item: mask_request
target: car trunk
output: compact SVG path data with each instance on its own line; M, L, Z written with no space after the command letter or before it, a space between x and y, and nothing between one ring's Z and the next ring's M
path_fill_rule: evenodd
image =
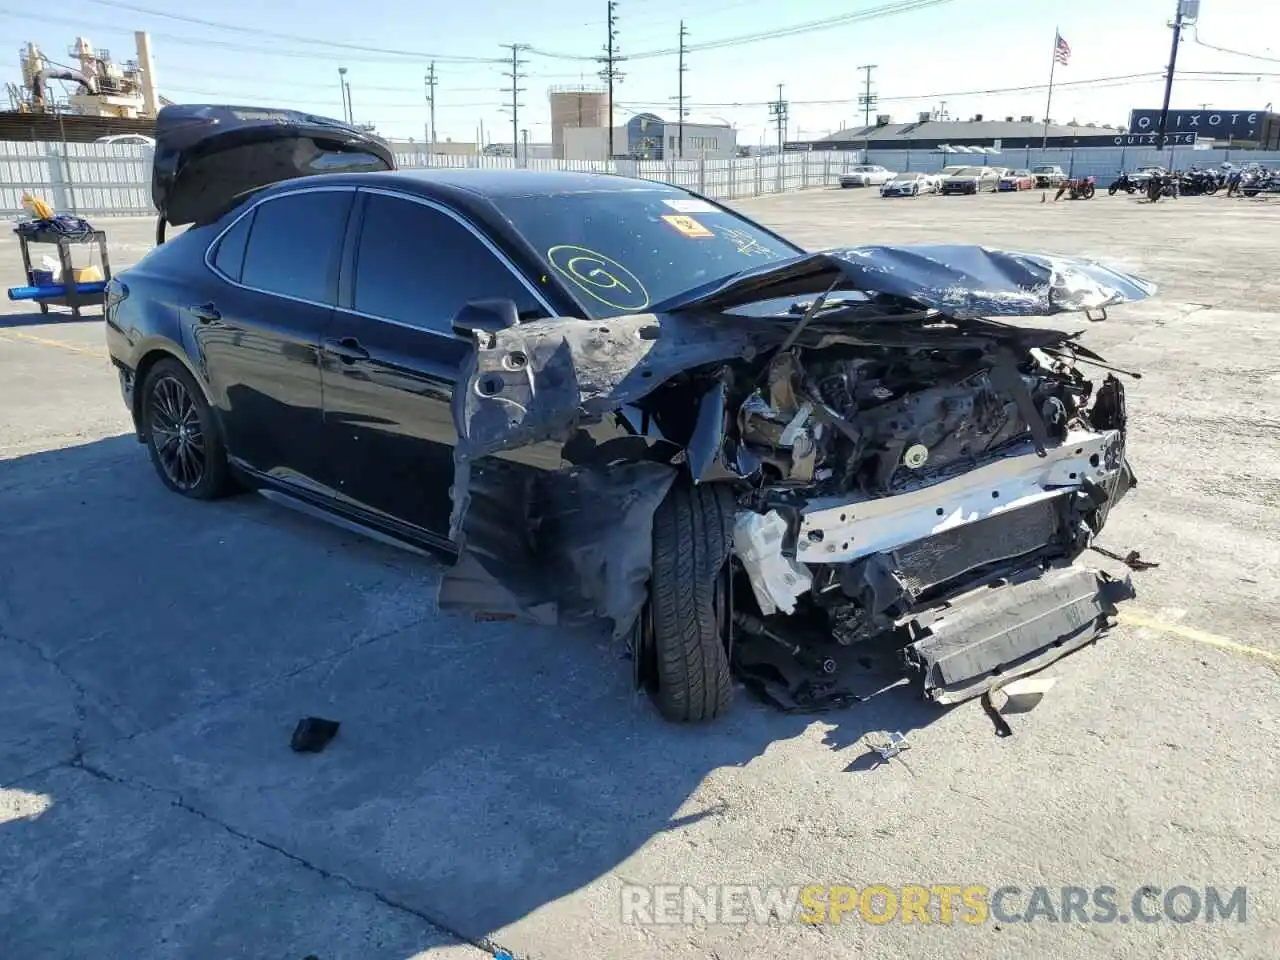
M327 173L394 170L395 160L387 144L376 136L339 121L294 111L231 106L176 105L163 108L157 117L152 186L153 201L159 213L161 226L208 222L224 212L246 193L283 180Z

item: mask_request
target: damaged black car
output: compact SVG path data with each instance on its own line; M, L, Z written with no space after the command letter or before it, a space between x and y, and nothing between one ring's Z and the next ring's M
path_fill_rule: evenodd
M821 709L859 700L848 664L886 656L935 703L959 702L1052 662L1100 636L1132 586L1080 562L1114 505L1136 481L1127 461L1124 385L1075 333L1026 324L1023 318L1098 311L1152 295L1152 284L1088 261L960 246L867 246L810 253L716 202L666 184L605 175L498 170L397 171L385 145L345 125L306 115L222 107L166 107L157 126L155 197L162 224L191 225L111 283L107 299L108 342L134 422L164 484L199 499L248 485L399 542L446 551L455 559L440 582L441 607L557 625L606 620L665 717L683 722L713 718L729 707L734 674L784 709Z

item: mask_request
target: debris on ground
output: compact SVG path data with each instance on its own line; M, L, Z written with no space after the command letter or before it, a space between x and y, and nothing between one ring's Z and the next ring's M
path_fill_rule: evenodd
M1003 715L1028 713L1040 703L1044 696L1056 683L1056 679L1047 677L1025 677L993 690L993 703L998 703L999 712Z
M340 726L340 722L317 717L305 717L299 721L293 733L290 745L294 752L321 752L335 737Z
M885 744L872 744L873 748L880 756L886 762L897 756L911 747L910 743L902 732L891 732Z
M1158 562L1143 560L1138 550L1131 550L1126 554L1122 555L1093 543L1090 549L1109 558L1125 564L1130 570L1141 571L1160 567Z

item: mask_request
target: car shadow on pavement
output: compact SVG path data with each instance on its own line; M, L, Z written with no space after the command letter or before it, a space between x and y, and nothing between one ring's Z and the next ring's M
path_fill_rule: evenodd
M740 832L753 829L740 779L766 777L779 743L800 738L840 751L830 772L877 770L870 736L919 729L943 715L901 688L820 717L779 713L738 688L731 714L708 726L667 725L633 684L622 649L601 631L475 622L435 611L439 565L248 496L211 504L188 502L163 490L138 444L124 437L7 461L0 493L0 563L11 589L0 607L0 645L15 653L7 690L39 690L44 710L8 711L0 781L39 797L40 812L0 817L0 939L28 947L23 956L81 943L88 954L147 957L181 913L188 957L243 952L253 931L270 927L265 911L285 917L291 952L329 956L355 920L381 909L475 943L588 942L617 919L622 883L684 883L709 856L747 883L760 869ZM321 754L299 754L288 749L292 728L305 715L337 719L341 731ZM365 943L355 955L402 958L404 951ZM787 809L804 801L776 787L765 802ZM321 898L327 906L308 933L305 921ZM557 912L553 904L572 894L583 906Z
M65 324L76 324L103 319L99 308L91 307L79 317L74 316L68 309L64 311L56 308L47 314L43 314L37 310L29 312L0 314L0 329L43 326L55 326Z

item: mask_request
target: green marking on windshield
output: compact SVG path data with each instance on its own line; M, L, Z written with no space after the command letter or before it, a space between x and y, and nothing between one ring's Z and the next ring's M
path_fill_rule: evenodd
M609 307L624 311L636 311L646 308L651 302L649 294L641 280L622 264L592 249L576 245L563 244L549 247L546 255L549 263L576 286Z

